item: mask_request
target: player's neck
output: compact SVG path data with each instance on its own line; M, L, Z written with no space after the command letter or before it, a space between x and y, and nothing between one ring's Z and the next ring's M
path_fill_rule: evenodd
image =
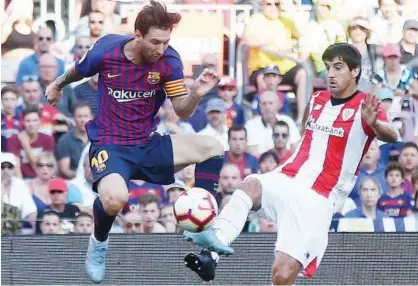
M354 82L346 88L346 89L339 93L336 93L332 92L332 97L338 99L344 99L352 96L357 90L357 84Z
M398 187L389 187L388 194L389 196L393 198L399 196L402 192L402 190L400 186Z
M127 59L133 63L136 64L141 64L142 62L142 61L139 55L134 52L134 40L131 40L127 42L124 47L124 53Z

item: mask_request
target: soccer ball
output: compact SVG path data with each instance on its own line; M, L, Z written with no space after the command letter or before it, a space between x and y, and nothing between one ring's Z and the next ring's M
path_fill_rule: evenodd
M184 230L192 232L200 232L207 229L212 223L218 212L218 207L215 198L209 192L202 188L193 187L187 191L183 192L176 201L174 207L174 212L178 225Z

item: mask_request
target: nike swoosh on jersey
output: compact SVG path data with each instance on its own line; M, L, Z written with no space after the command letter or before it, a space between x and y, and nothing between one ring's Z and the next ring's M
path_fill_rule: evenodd
M109 72L107 76L109 77L107 78L112 78L120 76L122 74L119 74L111 75Z

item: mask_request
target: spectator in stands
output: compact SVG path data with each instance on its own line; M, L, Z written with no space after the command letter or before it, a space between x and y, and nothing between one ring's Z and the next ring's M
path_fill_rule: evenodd
M367 92L371 91L371 81L376 68L377 50L377 46L368 42L371 34L371 27L370 23L367 18L357 17L351 21L348 30L349 42L353 45L358 49L362 56L361 63L361 75L359 83L361 90Z
M259 160L259 169L261 174L269 172L273 170L279 166L280 162L279 158L276 153L269 151L268 151L260 155L258 162Z
M98 82L99 74L96 74L87 80L87 81L80 84L74 88L74 93L77 100L80 101L86 102L89 106L92 112L93 116L96 116L98 107Z
M326 48L332 44L337 43L346 42L347 40L345 31L340 22L335 18L335 14L333 12L333 4L331 0L320 0L315 3L316 17L316 21L311 21L305 29L299 42L299 47L301 55L301 59L305 60L309 59L312 61L317 77L321 78L324 82L327 82L327 76L325 64L322 60L322 55Z
M410 19L405 22L403 28L403 36L399 44L401 53L401 64L408 64L418 57L418 21L414 19Z
M114 27L121 24L121 16L115 13L116 4L116 0L89 0L90 5L89 9L85 9L89 12L94 11L99 11L105 15L104 28L102 36L107 33L111 33L113 31ZM87 31L89 24L89 14L80 19L78 28L76 29L80 32Z
M186 185L180 180L176 180L174 183L166 186L165 187L167 195L167 201L172 203L176 203L175 202L178 198L186 189Z
M282 114L292 115L291 114L290 104L285 94L278 90L280 84L282 80L282 75L281 77L280 71L277 65L271 64L273 65L269 65L263 69L263 82L265 87L261 88L260 85L258 92L270 91L276 93L279 98L280 102L282 103L279 112ZM259 105L259 101L260 95L256 94L253 99L252 102L253 114L260 114Z
M75 39L74 54L74 61L77 61L81 59L87 52L90 48L93 43L91 40L91 38L83 35L79 36L78 35Z
M165 100L163 107L164 111L164 115L162 119L158 125L157 131L161 134L178 134L191 133L195 133L195 132L191 124L187 122L180 119L174 111L173 104L172 106L171 100Z
M272 136L274 144L274 148L270 149L270 152L276 153L279 159L280 164L282 164L291 156L293 152L287 148L290 136L289 125L284 121L277 121L273 128L273 134Z
M378 209L377 206L381 193L379 182L375 178L371 177L367 177L360 181L359 186L360 200L360 204L358 208L348 212L345 215L346 218L367 218L375 220L378 220L383 218L388 217L386 214Z
M287 123L290 129L290 136L288 148L295 149L301 138L298 128L292 118L287 115L277 113L280 109L281 103L275 92L265 91L260 96L260 108L261 116L248 120L245 126L248 133L248 151L255 156L258 156L274 147L274 143L272 139L273 127L277 121L283 121Z
M77 205L81 210L92 214L92 208L94 201L97 197L97 193L92 190L93 178L90 165L89 157L87 156L81 157L80 159L84 163L83 173L79 174L72 180L70 185L73 184L80 192L82 197L82 201L80 205Z
M60 174L67 179L73 179L76 175L76 171L82 152L88 141L87 133L84 125L93 118L90 108L88 104L81 102L74 107L73 116L75 124L74 128L59 138L56 148L56 157L58 161L59 169Z
M234 164L224 164L224 165L221 170L219 180L219 187L218 192L222 192L223 194L230 193L232 194L236 189L241 181L239 168Z
M379 200L378 205L379 209L385 213L389 216L394 217L404 217L412 214L412 207L411 203L412 199L411 195L403 192L401 185L405 176L405 171L401 164L395 162L388 165L385 171L385 175L389 188L387 193L383 194Z
M27 183L31 192L36 205L38 213L42 212L46 206L51 204L51 198L49 188L49 184L53 179L57 172L57 165L56 161L52 152L41 152L36 161L36 171L37 177L31 180L28 180ZM69 188L67 194L67 199L68 203L82 203L82 197L79 190L71 184L67 184Z
M53 55L48 53L43 53L39 58L39 72L40 76L39 80L43 89L43 94L45 94L45 88L49 85L57 78L58 74L59 68L57 60ZM62 95L58 102L57 101L56 107L59 111L67 117L71 117L73 109L76 104L76 98L74 92L70 86L67 86L62 89ZM42 97L40 102L47 103L46 97Z
M46 27L44 28L40 28L37 33L34 44L35 49L35 53L22 60L19 66L18 73L16 79L16 84L20 86L22 85L24 76L30 76L34 75L39 76L39 58L42 54L50 52L51 47L54 43L54 37L53 32L50 28ZM56 58L58 68L57 69L57 76L63 74L65 70L65 66L64 61Z
M140 213L137 211L131 211L133 212L128 212L123 216L122 221L122 226L124 233L143 233L144 231Z
M35 38L35 34L32 29L33 12L34 6L34 1L30 0L14 0L9 3L6 9L4 16L4 21L2 22L1 33L1 46L2 58L13 59L24 56L31 50L33 51L33 45ZM22 50L19 53L18 50Z
M190 188L194 187L195 183L195 178L194 173L195 169L195 165L189 165L180 172L176 174L180 180L183 180L186 186L186 190L190 189Z
M199 101L199 103L195 111L192 116L188 119L187 120L192 126L196 133L200 131L205 127L207 123L205 110L204 107L206 106L201 105ZM192 77L185 76L184 80L184 84L188 91L189 92L190 92L190 88L194 81L194 78ZM208 95L207 93L203 99L207 100L206 98Z
M405 173L404 180L402 184L402 188L405 193L411 195L413 192L414 188L412 184L412 176L418 166L418 148L416 144L412 142L408 142L403 145L399 158L400 163L404 169Z
M128 182L129 195L129 199L128 204L129 204L131 200L136 198L141 199L141 197L147 194L152 194L160 198L160 200L165 200L166 198L166 194L164 189L163 186L151 183L146 182L142 180L132 180Z
M258 163L257 158L250 154L251 153L246 152L248 139L247 136L247 132L244 126L240 125L233 125L228 131L228 138L229 150L225 152L224 163L234 164L238 167L240 171L240 176L242 180L245 177L250 174L257 173L258 171Z
M81 234L91 234L93 231L93 217L89 214L84 212L80 212L77 216L75 223L74 232L74 233Z
M22 233L21 213L19 209L16 207L12 205L3 202L3 198L1 198L1 235L18 235Z
M17 135L15 135L9 139L8 146L8 151L15 154L21 167L22 176L25 178L32 178L36 176L35 169L37 157L42 151L46 151L53 152L55 147L54 137L39 133L40 123L40 113L38 107L30 106L23 111L23 125L24 129Z
M60 218L58 213L54 211L49 211L42 213L42 215L38 218L42 220L40 224L40 233L43 234L59 234L62 232L60 224Z
M264 218L260 217L259 220L259 230L258 232L266 233L271 232L277 232L277 226L275 222L273 221L268 220Z
M203 57L201 65L201 69L202 71L206 68L215 70L215 71L219 70L218 64L219 58L214 54L205 54ZM215 87L207 93L200 101L198 105L202 110L205 110L207 104L210 100L214 98L218 98L217 92L217 88ZM200 71L196 72L195 70L194 72L194 77L197 78L197 77L200 73Z
M53 179L49 181L48 189L50 194L50 198L51 204L45 207L42 212L54 211L57 212L63 224L72 224L71 222L75 220L80 210L76 205L68 203L67 199L68 193L68 186L64 179L58 177Z
M250 47L248 65L248 70L255 82L263 69L270 64L276 64L279 68L283 76L282 84L288 84L296 87L296 92L298 115L298 122L301 122L306 103L306 96L307 92L306 87L307 76L305 70L294 62L283 58L272 55L261 50L260 47L265 47L275 51L280 51L292 56L294 45L293 41L299 38L293 22L280 16L280 1L276 0L263 0L263 13L256 13L252 15L244 30L244 41Z
M27 186L24 181L16 177L16 173L17 159L15 155L11 153L1 153L1 189L2 203L4 203L18 208L20 215L19 220L24 220L28 222L26 226L29 233L33 233L37 214L36 206L31 196L31 194Z
M220 200L220 203L218 203L219 207L218 213L220 213L224 206L228 203L230 198L232 195L232 193L222 193Z
M415 171L412 176L411 179L412 184L414 189L414 191L412 195L414 198L418 192L418 170L415 170ZM417 204L416 204L415 205L417 208L418 206Z
M384 45L388 43L397 43L401 40L402 34L402 30L405 19L399 15L397 10L398 6L395 0L378 0L379 6L379 10L376 16L371 19L372 32L371 39L371 43L380 45Z
M152 194L147 194L141 197L140 206L140 214L142 219L143 225L143 233L161 233L166 232L165 228L159 223L157 221L160 215L160 211L159 207L161 202L160 198Z
M105 16L102 12L98 11L91 11L89 15L89 22L88 26L90 31L90 39L92 44L94 44L103 34L104 26Z
M171 233L176 232L176 228L177 222L174 213L174 208L173 210L174 203L170 202L171 203L163 203L161 206L161 212L160 219L162 224L166 230L167 233Z
M208 122L205 128L199 132L199 134L208 135L212 136L218 139L223 145L226 152L229 148L228 141L228 129L225 123L226 113L226 109L224 101L218 98L215 98L208 101L206 108L206 114Z
M232 78L227 76L223 76L220 81L217 88L218 96L224 101L226 109L226 126L229 128L235 124L241 125L245 123L244 112L241 106L234 102L234 98L237 94L238 91L236 87L236 81Z
M10 86L6 86L1 89L1 101L2 107L1 118L2 126L1 130L1 134L7 139L19 133L20 127L21 118L20 114L16 113L16 108L18 104L19 93L16 89Z
M385 177L385 166L380 166L378 163L380 156L380 151L376 140L371 143L371 144L367 152L362 159L360 166L357 180L355 186L353 190L350 194L350 198L352 198L358 206L360 203L359 183L364 179L368 177L373 177L379 184L381 188L383 193L388 189Z

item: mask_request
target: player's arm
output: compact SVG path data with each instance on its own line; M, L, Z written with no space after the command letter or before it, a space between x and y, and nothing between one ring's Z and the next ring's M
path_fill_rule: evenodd
M397 142L397 134L394 128L389 122L385 122L378 120L376 120L375 124L371 126L373 130L379 140L390 143L394 143Z

